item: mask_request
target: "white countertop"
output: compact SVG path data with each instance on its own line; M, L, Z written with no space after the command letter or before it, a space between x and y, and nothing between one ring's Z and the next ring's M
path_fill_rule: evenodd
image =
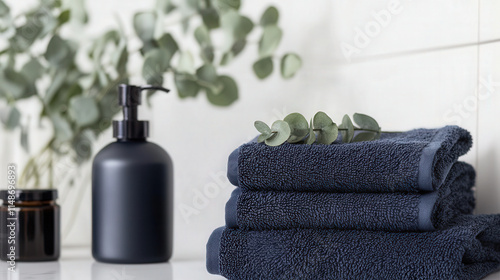
M60 260L55 262L16 262L16 272L7 272L7 264L2 260L0 280L88 280L174 280L223 280L223 277L211 275L206 271L204 260L171 261L170 263L151 264L143 265L118 265L98 263L91 257L90 248L63 248Z
M59 261L55 262L16 263L16 272L7 272L7 265L3 261L0 277L1 280L87 280L194 280L223 280L223 277L211 275L206 271L204 260L200 260L172 261L168 263L140 265L117 265L98 263L92 259L89 248L65 248ZM500 280L500 271L484 279L486 280Z

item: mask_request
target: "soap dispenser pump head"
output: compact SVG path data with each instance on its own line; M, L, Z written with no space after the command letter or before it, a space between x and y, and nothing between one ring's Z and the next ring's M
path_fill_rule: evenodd
M145 85L147 86L138 86L123 84L119 84L119 97L118 99L119 105L123 107L123 120L119 121L113 121L113 136L119 140L123 141L132 140L145 140L149 135L149 121L138 121L138 110L137 106L141 105L141 92L144 90L156 90L163 91L168 93L170 91L164 87Z

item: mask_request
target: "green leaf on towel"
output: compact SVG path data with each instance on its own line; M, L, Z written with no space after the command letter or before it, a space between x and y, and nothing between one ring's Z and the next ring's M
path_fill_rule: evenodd
M320 111L314 116L313 121L314 129L318 131L317 142L321 144L325 144L328 145L332 143L337 139L338 135L338 127L326 113Z
M312 118L310 121L309 131L309 135L307 139L306 140L306 144L310 145L314 143L316 140L316 136L313 129Z
M282 144L286 141L293 144L302 144L311 145L315 143L329 145L336 141L340 132L342 143L346 144L354 142L359 142L376 140L380 138L382 132L380 127L376 121L371 117L367 115L357 113L353 115L353 119L360 127L354 126L351 118L347 115L343 116L342 122L339 127L326 113L320 111L316 113L309 123L303 115L299 113L292 113L286 116L283 121L279 120L273 123L272 128L260 121L256 121L254 125L261 134L257 139L259 143L264 142L270 146L277 146ZM384 133L399 133L394 131L392 132L384 131ZM359 131L356 135L354 131Z
M254 125L257 130L262 133L266 133L269 134L271 133L271 129L268 125L261 121L255 121Z
M373 130L378 131L381 129L380 128L377 122L371 117L367 115L363 114L355 113L353 116L353 118L355 122L360 128L368 130Z
M342 124L338 128L342 130L340 132L342 136L342 142L345 143L349 143L352 141L354 134L354 127L352 122L349 116L347 114L343 116Z
M290 143L294 143L298 142L302 140L306 137L309 132L309 126L307 121L305 117L299 113L292 113L285 117L283 121L287 122L290 127L291 131L291 135L289 139L287 141Z
M265 140L265 143L270 146L278 146L284 143L290 136L291 130L287 122L279 120L273 123L271 127L271 130L273 134L272 136Z

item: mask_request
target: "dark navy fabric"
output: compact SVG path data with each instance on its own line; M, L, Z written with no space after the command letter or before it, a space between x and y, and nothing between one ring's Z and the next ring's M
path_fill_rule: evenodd
M228 177L233 184L249 190L305 191L354 192L412 192L437 190L442 184L454 162L469 150L472 144L472 139L469 132L457 126L447 126L439 129L417 129L402 133L382 134L379 140L355 143L326 145L318 144L311 145L286 143L276 147L254 142L244 144L231 154L228 164Z
M269 280L288 279L313 280L334 279L379 279L388 280L395 279L474 280L479 279L499 269L500 259L500 215L485 215L481 216L461 216L451 228L428 232L395 232L351 230L299 229L256 231L224 228L216 229L207 246L207 263L210 273L221 275L231 280L247 280L264 279Z
M463 162L457 162L451 170L446 181L438 191L423 194L419 193L340 193L316 192L251 191L236 188L226 206L226 227L254 230L305 228L326 228L372 230L401 231L423 231L446 227L452 219L460 215L471 214L475 206L475 201L472 189L475 181L475 172L472 166Z

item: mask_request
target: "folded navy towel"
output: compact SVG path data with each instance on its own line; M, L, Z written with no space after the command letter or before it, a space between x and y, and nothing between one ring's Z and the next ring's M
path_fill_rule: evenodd
M252 191L236 188L226 206L226 226L232 228L252 229L257 230L303 228L325 228L398 231L428 231L446 227L456 216L473 213L475 201L472 189L475 179L475 172L473 167L467 163L457 162L451 169L443 186L437 191L426 193L341 193L317 192Z
M309 191L356 192L430 191L438 189L446 177L449 170L455 161L469 150L472 144L472 139L469 132L457 126L448 126L438 129L418 129L400 133L382 134L379 140L355 143L326 145L318 144L309 145L285 143L279 146L273 147L260 143L252 142L242 145L229 156L228 177L232 184L251 190Z
M427 232L389 232L377 231L300 229L258 231L248 231L239 229L219 228L212 233L207 245L207 270L213 274L218 274L233 280L258 279L316 279L398 279L469 280L480 279L500 267L500 215L485 215L483 216L463 216L457 219L457 223L449 229Z

